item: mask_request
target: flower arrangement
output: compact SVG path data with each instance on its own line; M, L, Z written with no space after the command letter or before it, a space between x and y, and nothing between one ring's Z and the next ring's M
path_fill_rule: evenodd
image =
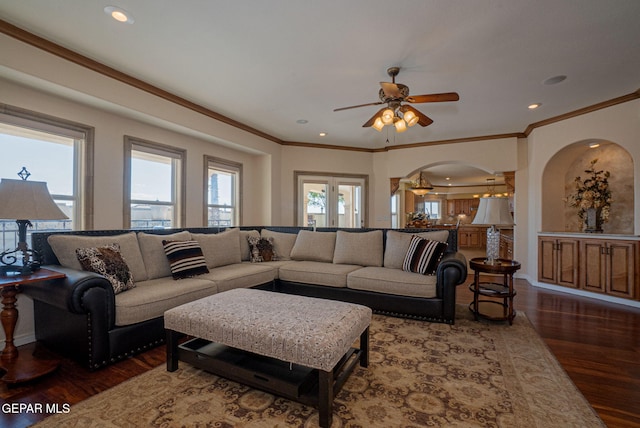
M599 222L608 222L610 213L610 205L613 200L608 180L610 176L610 171L596 170L595 166L598 160L597 158L591 161L589 168L584 171L589 175L584 179L579 176L574 179L576 189L575 193L569 196L570 206L579 208L578 215L580 219L584 221L586 217L587 210L594 209L599 213Z

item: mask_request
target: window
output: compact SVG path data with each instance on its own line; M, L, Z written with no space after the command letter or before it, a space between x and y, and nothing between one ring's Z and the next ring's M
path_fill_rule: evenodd
M186 157L186 151L172 147L125 136L125 171L124 190L125 200L124 227L134 229L183 227L185 214L184 209L184 192L185 174L184 165Z
M92 228L92 189L88 184L93 174L93 164L89 161L93 156L93 128L61 119L3 104L0 104L0 151L2 158L0 165L0 178L20 179L17 174L24 166L31 174L29 180L46 182L49 191L60 208L69 218L68 220L44 221L33 221L33 226L28 229L29 234L33 231L84 229ZM17 226L14 220L0 220L0 251L13 250L17 244Z
M241 213L240 207L241 203L240 191L241 187L242 166L241 164L205 155L204 159L205 169L205 179L204 188L206 193L204 197L205 203L205 212L204 216L206 227L227 227L240 225Z
M366 208L365 197L368 180L368 176L347 174L335 175L325 175L317 173L296 172L294 173L297 184L297 188L295 197L297 225L308 227L337 227L358 228L366 226Z
M424 213L429 216L430 219L441 219L441 200L428 200L424 202Z
M395 194L391 196L391 228L399 228L399 219L398 215L399 209L399 203L400 199L398 194Z

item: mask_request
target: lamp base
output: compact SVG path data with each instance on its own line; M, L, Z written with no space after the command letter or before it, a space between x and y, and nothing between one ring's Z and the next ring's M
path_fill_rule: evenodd
M492 226L487 229L487 242L486 249L487 255L486 264L495 264L499 258L500 240L500 234L499 230L494 227L496 226Z

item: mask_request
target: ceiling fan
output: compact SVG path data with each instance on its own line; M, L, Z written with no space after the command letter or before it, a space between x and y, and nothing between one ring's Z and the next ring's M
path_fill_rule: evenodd
M403 102L410 103L445 102L459 100L459 96L456 92L410 96L408 86L399 83L395 83L395 78L400 71L400 67L390 67L387 71L388 75L392 78L392 82L380 82L381 88L379 92L380 101L376 102L334 109L334 111L339 111L373 105L387 104L387 107L382 108L363 125L363 127L372 127L378 131L381 131L385 125L394 125L397 132L404 132L407 128L418 124L425 127L433 123L432 119L410 105L402 104Z

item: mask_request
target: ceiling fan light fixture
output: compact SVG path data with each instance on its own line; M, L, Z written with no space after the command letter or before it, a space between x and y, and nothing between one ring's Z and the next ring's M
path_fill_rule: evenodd
M418 123L419 119L417 115L412 111L410 110L406 110L408 111L404 112L403 117L409 127L411 127Z
M397 116L394 120L394 125L396 129L396 132L401 133L406 131L407 129L406 122L402 119L398 117Z
M394 115L394 111L390 108L386 108L382 113L381 117L381 121L386 125L390 125L393 123L395 114Z
M376 131L381 132L385 125L380 117L377 117L374 122L372 126Z

